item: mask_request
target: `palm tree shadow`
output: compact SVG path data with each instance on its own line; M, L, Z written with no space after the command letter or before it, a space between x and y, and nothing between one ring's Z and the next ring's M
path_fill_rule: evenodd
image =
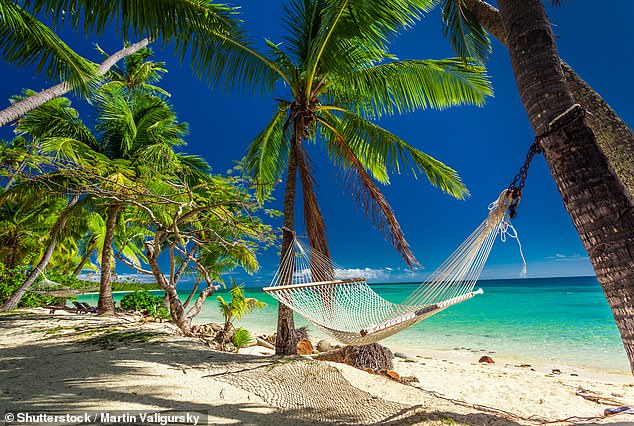
M159 412L183 411L209 414L212 423L229 421L241 424L373 424L404 425L419 423L424 420L450 418L465 424L517 425L504 419L486 414L426 413L416 406L412 407L378 398L351 385L336 368L326 364L301 358L283 358L236 354L213 351L194 339L166 335L140 324L104 327L113 320L64 315L44 316L20 316L0 315L0 343L11 340L11 334L22 335L23 345L3 350L0 355L0 411L59 412L82 412L86 410L151 410ZM54 327L45 330L41 319L55 320Z

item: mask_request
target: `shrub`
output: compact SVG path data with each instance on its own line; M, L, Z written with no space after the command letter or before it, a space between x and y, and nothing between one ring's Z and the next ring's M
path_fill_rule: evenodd
M0 263L0 305L4 303L9 297L15 293L24 282L29 271L29 267L26 263L10 269L5 267L4 263ZM17 307L38 307L57 304L66 300L65 298L55 297L47 295L30 292L27 291L20 301Z
M169 311L163 304L163 297L155 296L151 295L147 289L138 290L128 294L123 297L120 303L121 309L139 312L152 316L160 318L169 318Z

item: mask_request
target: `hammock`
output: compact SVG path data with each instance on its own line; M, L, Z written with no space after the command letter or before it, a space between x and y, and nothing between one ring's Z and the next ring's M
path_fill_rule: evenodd
M504 191L497 200L490 204L488 216L451 256L447 259L415 290L401 303L393 303L382 298L370 288L365 278L352 276L322 254L306 246L296 238L283 256L278 270L270 286L262 289L280 302L285 304L341 343L355 345L371 344L397 333L451 306L470 299L484 291L474 288L498 234L504 242L507 236L517 239L517 234L510 222L508 209L512 201L510 191Z
M57 282L53 281L49 279L42 273L42 279L31 287L30 291L31 293L42 294L47 296L64 298L62 297L68 297L82 293L83 291L79 289L72 289L65 286Z

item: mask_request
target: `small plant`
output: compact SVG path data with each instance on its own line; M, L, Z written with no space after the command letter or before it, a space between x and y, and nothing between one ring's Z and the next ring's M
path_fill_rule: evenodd
M266 307L265 303L254 298L248 298L244 297L244 291L242 286L237 285L233 279L231 281L232 287L230 291L232 299L228 304L222 296L217 296L222 313L224 317L224 325L223 330L220 334L220 339L223 350L226 337L232 329L237 333L233 324L233 320L240 320L247 314L258 308ZM237 348L239 346L234 342ZM247 343L243 342L241 346Z
M252 345L254 342L253 336L251 334L247 329L241 327L236 329L233 335L232 334L231 340L236 349L236 353L243 347L248 345Z
M169 318L169 311L163 304L163 298L161 297L151 295L147 289L143 289L128 294L123 297L120 303L122 309L132 311L141 312L147 315L157 318L162 318L166 319Z

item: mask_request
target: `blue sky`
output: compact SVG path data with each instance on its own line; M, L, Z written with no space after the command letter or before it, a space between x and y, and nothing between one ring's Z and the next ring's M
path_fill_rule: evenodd
M409 271L397 252L372 226L338 183L336 170L329 165L324 151L310 149L318 175L318 195L326 221L331 252L337 263L346 268L358 268L373 281L416 281L441 263L485 217L488 205L510 182L522 163L534 136L518 95L507 50L494 40L492 54L487 64L495 92L484 107L463 107L440 111L430 110L381 120L380 124L418 148L458 170L472 195L465 201L455 200L433 188L425 181L406 175L393 175L391 185L383 188L423 269L415 272ZM560 54L630 125L634 120L633 92L630 76L634 63L631 53L630 19L634 14L634 2L578 0L561 7L547 9L556 33ZM218 173L231 168L234 160L242 158L249 143L266 124L274 108L272 97L211 90L193 76L186 63L182 65L171 53L169 46L156 54L157 59L166 61L169 72L160 86L172 93L172 101L180 119L191 124L186 151L204 156ZM518 230L528 265L527 277L594 275L584 249L567 213L543 158L537 157L531 167L515 226ZM438 9L393 42L392 50L401 59L443 58L453 56L448 42L442 35ZM241 6L247 32L261 47L265 37L281 43L283 34L281 0L253 1L232 2ZM516 242L496 243L483 274L484 278L518 278L522 267ZM2 63L0 67L0 98L6 106L8 98L25 87L36 89L47 88L49 83L29 69L21 69ZM98 40L60 30L65 42L95 61L99 58L92 47L96 41L110 53L120 48L121 40L107 34ZM265 283L277 266L276 249L260 255L262 270L261 275L247 280ZM282 191L278 190L270 207L281 209ZM87 117L91 111L78 99L74 104ZM10 129L1 128L0 138L10 138ZM298 220L297 228L301 234L302 225Z

